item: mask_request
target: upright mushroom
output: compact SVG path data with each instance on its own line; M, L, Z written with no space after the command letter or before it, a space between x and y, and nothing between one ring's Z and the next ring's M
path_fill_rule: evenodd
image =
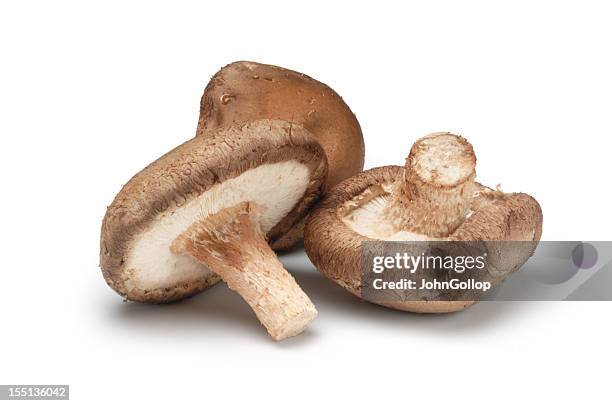
M307 254L319 271L357 296L362 296L362 241L539 241L542 225L542 213L538 202L529 195L521 193L505 193L485 187L475 182L475 169L476 159L472 146L464 138L448 133L435 133L419 139L412 148L404 167L392 166L380 167L363 172L342 182L330 191L309 217L304 238ZM473 304L474 300L432 301L398 301L377 303L382 305L408 311L434 313L459 311ZM499 258L501 273L499 280L518 269L533 252L528 244L525 249Z
M240 124L258 119L277 119L299 124L309 131L320 144L325 152L328 162L328 178L325 183L325 189L329 188L346 178L358 173L363 169L364 157L364 143L360 126L354 114L338 94L328 86L301 73L276 66L244 61L238 61L225 66L213 76L206 88L201 100L200 116L197 131L198 137L214 134L217 129ZM302 238L305 217L290 230L272 241L271 245L276 249L288 249Z
M219 130L207 137L197 137L179 146L145 168L125 185L108 208L102 224L100 262L104 277L108 284L127 300L156 303L174 301L199 292L221 278L244 298L273 338L278 340L298 334L313 320L317 313L313 305L279 261L266 241L286 232L318 198L326 175L326 160L323 151L308 131L298 125L276 120L259 120L251 123Z

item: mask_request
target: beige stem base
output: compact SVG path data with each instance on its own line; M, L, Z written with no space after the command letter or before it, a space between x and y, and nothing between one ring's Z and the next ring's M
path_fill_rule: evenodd
M193 224L174 241L171 247L172 253L179 254L187 253L216 273L247 302L273 339L279 340L300 334L317 315L317 311L310 300L297 284L295 280L284 268L268 244L258 225L257 219L258 209L251 203L242 203L223 210Z
M405 170L408 174L395 184L390 203L386 210L385 215L389 222L394 225L397 231L408 231L439 238L448 237L463 222L469 209L472 198L477 189L473 176L461 184L451 187L443 187L427 184L415 176L413 172Z

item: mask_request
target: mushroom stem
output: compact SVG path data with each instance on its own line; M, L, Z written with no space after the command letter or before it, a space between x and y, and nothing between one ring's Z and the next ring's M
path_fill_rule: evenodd
M315 307L293 278L285 269L269 246L259 225L258 216L261 208L252 203L244 202L197 221L172 242L171 251L176 254L188 254L217 274L246 301L274 340L279 340L300 334L317 315Z
M414 144L406 161L402 176L394 183L391 199L385 213L386 217L398 231L409 231L439 238L449 236L463 221L469 209L471 199L477 189L474 181L476 158L471 144L461 137L450 133L434 133L420 139Z

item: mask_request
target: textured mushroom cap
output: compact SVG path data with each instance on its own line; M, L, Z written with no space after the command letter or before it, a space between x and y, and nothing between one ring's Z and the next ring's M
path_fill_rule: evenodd
M330 191L310 214L305 230L304 243L307 254L317 269L329 278L361 298L362 242L379 240L396 241L419 241L436 240L425 235L408 232L398 232L384 223L383 213L390 198L393 183L403 175L404 168L399 166L386 166L365 171L340 183ZM446 239L462 241L539 241L542 229L542 213L539 204L531 196L521 193L502 194L479 185L479 190L471 201L471 215ZM417 312L437 313L457 311L468 307L474 301L407 301L403 302L381 302L377 304L402 310ZM517 264L510 264L508 268L514 270Z
M318 198L326 175L326 162L324 152L308 131L298 125L276 120L259 120L242 126L219 130L208 137L197 137L179 146L145 168L125 185L108 208L102 226L100 249L100 264L106 282L121 295L130 300L148 302L169 302L195 294L218 281L217 276L188 256L176 256L170 250L171 242L196 220L243 201L251 201L263 207L260 225L267 238L273 240L287 231Z
M202 136L214 129L247 122L257 119L277 119L300 124L309 131L322 146L328 158L328 178L326 182L326 188L333 186L342 180L360 172L363 168L365 151L363 138L360 126L354 114L338 94L328 86L301 73L275 66L252 62L240 61L227 65L215 74L207 86L202 97L197 135Z

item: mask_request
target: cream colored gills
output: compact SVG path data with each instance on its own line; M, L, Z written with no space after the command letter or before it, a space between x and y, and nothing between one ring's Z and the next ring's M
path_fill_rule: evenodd
M368 200L360 196L355 197L345 204L345 207L351 207L342 218L343 222L354 231L361 235L378 240L389 241L424 241L434 239L425 235L406 231L395 232L394 227L385 219L385 210L390 200L390 195L391 185L382 185L383 193Z
M127 260L127 269L133 269L133 277L126 282L127 288L138 287L144 290L177 286L176 284L200 278L205 274L214 274L188 255L175 255L170 250L171 243L194 222L227 207L248 201L260 204L264 209L260 219L260 225L264 235L290 212L304 194L310 179L308 167L294 160L272 164L265 164L247 171L237 177L216 185L201 195L175 210L173 214L165 213L154 222L152 227L135 239L132 254Z

